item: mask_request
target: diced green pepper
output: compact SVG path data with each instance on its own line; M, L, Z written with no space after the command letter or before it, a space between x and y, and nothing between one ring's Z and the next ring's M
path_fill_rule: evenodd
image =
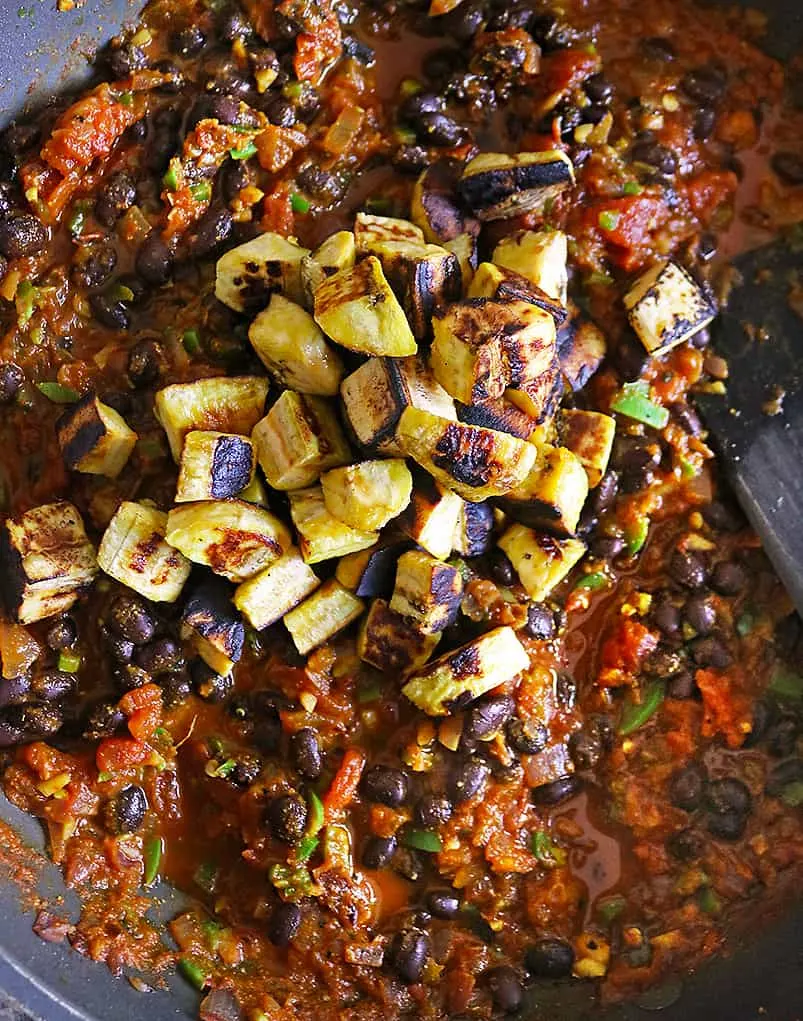
M291 195L291 207L294 213L304 214L309 212L311 205L309 201L301 194L294 192Z
M607 232L615 230L618 224L620 217L619 212L614 210L606 210L599 213L598 222L601 229Z
M201 991L207 986L208 982L205 969L201 967L198 963L187 958L180 958L177 966L179 971L186 980L198 990Z
M597 913L605 922L609 924L623 912L626 906L626 901L623 895L616 894L599 900L596 905L596 909Z
M612 410L656 429L663 429L669 421L669 411L652 401L648 396L649 390L648 385L642 381L638 381L631 383L625 383L611 403Z
M652 717L664 700L665 694L664 684L660 681L654 681L647 685L642 692L642 698L640 702L628 701L623 708L619 724L619 733L623 736L629 735L639 729Z
M575 590L586 590L595 591L604 587L607 583L607 576L602 572L592 572L580 579L575 586Z
M289 901L296 901L312 894L314 887L312 877L307 867L301 862L291 866L276 863L271 867L269 873L270 880L275 889L280 892L283 899Z
M648 537L650 524L649 519L645 517L640 519L627 528L625 533L626 543L626 551L628 555L633 556L642 549Z
M188 354L193 355L197 353L201 348L201 339L198 330L193 327L184 331L182 338L182 343L185 350Z
M158 875L163 853L163 843L161 837L155 836L147 839L144 845L144 867L143 882L145 886L151 885L156 879Z
M300 863L307 862L312 856L320 843L319 837L312 835L306 835L301 839L296 850L295 857L296 861Z
M307 830L307 834L314 835L320 831L324 824L325 818L325 813L323 803L320 797L314 790L309 790L309 812Z
M636 180L628 180L623 187L623 194L626 196L633 196L641 194L643 190L642 186Z
M165 189L172 192L177 190L178 186L178 175L175 167L171 165L163 176L162 181Z
M211 197L212 192L210 183L205 181L194 184L190 186L190 192L194 200L198 202L203 202L208 201Z
M72 388L64 386L54 381L44 381L36 384L38 390L47 398L52 402L58 404L67 404L77 402L80 398L80 394Z
M705 886L698 892L698 902L702 911L710 915L716 915L720 913L722 909L722 902L714 890L709 886Z
M32 317L35 310L39 296L39 290L30 280L21 280L18 285L16 293L16 307L19 327L25 327Z
M245 160L249 159L257 153L257 146L252 142L248 142L244 147L231 149L229 153L230 157L235 160Z
M409 829L404 832L402 842L408 847L419 850L432 853L436 853L442 850L442 842L440 836L436 833L428 830L418 829Z
M60 651L58 662L58 669L63 672L68 673L73 673L77 672L81 665L82 661L80 654L67 649Z
M121 92L117 97L117 102L122 105L128 107L132 106L134 101L134 94L130 91Z
M541 864L548 868L563 867L567 861L567 855L565 850L554 843L547 832L542 829L532 834L531 841L532 852Z

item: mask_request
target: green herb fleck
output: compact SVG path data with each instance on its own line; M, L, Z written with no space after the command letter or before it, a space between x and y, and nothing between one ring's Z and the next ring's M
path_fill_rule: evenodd
M531 841L532 852L541 864L547 868L564 867L567 861L567 854L565 850L554 843L548 833L542 829L532 834Z
M635 180L630 180L625 183L623 187L623 194L626 196L635 196L641 194L642 190L642 186Z
M592 572L580 579L575 586L575 590L586 590L595 591L604 587L607 583L607 576L602 572Z
M176 167L171 164L161 180L165 189L172 192L177 190L178 186L178 176Z
M190 186L190 192L193 198L197 202L207 202L211 197L212 192L210 183L205 181L194 184Z
M613 210L606 210L599 213L598 222L601 229L607 232L610 232L616 229L620 218L620 212Z
M740 637L745 637L751 633L755 627L756 623L756 619L752 612L745 610L739 617L736 622L736 631Z
M163 853L163 845L161 837L155 836L147 839L144 846L144 867L143 882L145 886L149 886L154 883L158 875Z
M301 194L294 192L291 195L291 207L294 212L300 214L308 213L311 207L310 202Z
M722 902L714 890L711 887L707 886L701 889L698 894L698 902L702 911L710 915L716 915L720 913L722 909Z
M605 922L609 924L623 912L626 906L626 901L623 895L616 894L599 900L596 905L596 912Z
M198 330L193 327L184 331L182 338L182 343L185 350L189 355L197 354L201 348L201 339Z
M122 105L128 107L132 107L134 100L134 94L130 91L124 91L118 95L117 102Z
M16 307L18 319L18 325L22 327L26 326L32 317L36 307L40 294L39 289L33 285L31 281L27 280L21 280L18 285L16 293Z
M442 842L440 836L436 833L428 830L418 829L409 829L404 832L402 841L407 847L431 853L436 853L442 850Z
M77 402L80 398L80 394L72 388L64 386L54 381L44 381L36 384L38 390L48 399L52 402L58 404L67 404Z
M102 783L108 782L113 779L113 774L109 772L105 771L98 772L98 781Z
M209 775L218 778L227 778L233 773L237 766L237 763L235 759L229 758L219 764L213 769Z
M625 537L626 539L626 551L629 556L633 556L639 552L645 544L649 534L650 520L644 516L626 529Z
M58 660L58 670L67 673L73 673L77 672L81 665L82 661L81 657L78 653L65 649L60 652Z
M655 713L663 702L665 695L664 684L660 681L655 681L645 686L640 703L630 700L624 705L619 723L619 733L623 736L629 735L642 727Z
M244 147L231 149L229 153L230 157L235 160L247 160L254 156L257 152L257 146L252 142L248 142Z

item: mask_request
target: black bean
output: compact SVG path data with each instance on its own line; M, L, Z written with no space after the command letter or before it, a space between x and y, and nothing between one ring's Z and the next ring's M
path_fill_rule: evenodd
M725 73L719 68L708 65L691 70L685 74L680 83L681 89L692 99L700 103L707 104L715 103L723 94L727 85L727 79Z
M278 840L289 845L297 845L303 836L307 825L308 811L306 801L297 794L287 794L273 798L269 803L265 812L265 820L273 836Z
M623 550L625 545L623 537L615 535L597 535L590 541L589 548L591 555L599 559L611 560L620 554Z
M615 471L608 471L603 476L599 484L593 493L592 504L595 513L600 514L612 507L615 502L618 491L619 477Z
M599 124L608 115L608 109L604 105L597 103L593 103L581 109L582 122L588 124ZM576 153L572 160L577 164L577 158Z
M115 686L120 693L124 693L135 689L152 682L152 679L148 673L133 664L122 665L114 669L112 675Z
M343 180L337 175L324 170L313 164L308 164L299 171L296 179L299 186L304 192L328 204L343 196Z
M313 781L318 779L322 772L322 753L319 739L315 730L309 726L301 729L292 736L290 742L290 750L295 769L306 779Z
M488 765L481 759L473 757L457 763L450 772L447 785L447 793L456 804L469 800L477 795L483 788L490 772Z
M714 628L717 618L716 611L710 599L702 593L694 593L685 603L683 607L683 617L687 624L699 635L709 635Z
M775 717L774 708L767 700L761 699L754 703L752 712L751 729L744 739L742 747L747 748L756 746L765 736Z
M725 596L733 596L743 590L747 583L747 574L739 564L731 561L720 561L713 569L710 580L711 587L718 593Z
M126 722L126 716L118 707L115 702L103 702L93 708L87 720L83 733L84 739L95 740L112 735L122 728Z
M27 703L18 705L9 705L0 712L0 747L7 746L6 738L13 738L15 734L19 735L10 744L24 740L28 741L51 736L59 730L64 722L62 709L56 704Z
M609 105L613 98L614 92L614 85L608 80L601 71L590 76L583 84L583 89L590 100L594 103Z
M502 965L488 970L483 977L488 987L495 1007L504 1014L516 1013L520 1008L523 998L523 988L515 969L508 965Z
M267 928L268 939L277 947L287 947L295 938L299 931L302 919L302 911L298 904L290 902L281 902L273 908Z
M128 640L139 646L144 645L153 638L156 628L156 620L151 612L141 599L134 595L124 594L115 598L111 605L109 613L109 625L119 636Z
M295 124L297 119L295 109L292 103L280 94L272 97L266 102L264 111L270 122L273 125L286 128L291 127Z
M703 519L714 529L729 532L737 532L745 527L745 520L739 509L733 504L720 501L715 501L702 507Z
M680 861L687 863L698 859L702 853L704 848L703 839L692 829L683 829L669 836L666 842L667 850L671 856Z
M84 246L78 249L72 271L72 278L76 285L87 289L99 286L107 280L115 268L117 261L117 252L114 246L108 241L102 241L92 245Z
M679 633L681 621L679 608L674 605L668 597L664 596L653 605L651 612L651 621L666 637L673 637Z
M713 132L716 121L716 112L712 107L705 106L697 110L693 119L693 131L694 137L698 140L705 140L709 138Z
M395 935L386 952L386 961L404 983L413 984L419 981L425 964L430 952L430 938L425 932L415 929L407 929L399 932Z
M111 391L105 390L100 395L103 402L111 407L125 417L134 411L133 395L128 391L114 390Z
M294 101L297 119L305 124L310 124L321 109L321 100L317 90L308 83L302 90L301 94Z
M532 790L532 799L535 804L548 806L559 804L575 796L579 791L582 785L580 778L574 774L567 774L545 784L538 786Z
M489 567L491 576L497 584L505 586L510 586L516 581L516 572L511 562L505 553L500 549L494 549L491 554Z
M240 116L240 100L230 95L221 94L213 97L208 101L205 115L217 120L221 123L227 125L234 125L238 124Z
M415 128L418 139L424 144L428 144L438 147L449 147L456 146L464 136L464 129L451 118L441 113L421 114L416 123Z
M691 762L672 774L669 783L669 796L673 805L689 812L694 811L700 804L706 789L707 777L705 769L700 763Z
M197 258L204 257L214 253L217 249L232 233L234 223L232 215L228 209L211 207L198 221L190 238L189 243L190 253Z
M749 790L743 782L735 778L729 777L712 781L708 784L705 794L705 807L711 814L722 815L733 811L738 815L747 815L752 809L752 798Z
M370 801L392 807L400 807L408 798L410 786L408 776L402 769L380 765L376 765L369 768L363 775L361 782L361 789L365 797Z
M0 221L0 252L9 259L21 258L38 254L44 247L48 240L48 232L41 222L34 216L27 214L17 214Z
M622 337L612 353L612 360L617 371L625 381L634 381L640 377L649 359L643 346L638 339L628 334Z
M365 868L376 870L389 865L398 847L396 836L385 837L373 836L367 840L362 853L362 863Z
M0 709L0 748L7 748L21 743L26 740L26 736L19 722L19 713L11 711L14 707Z
M141 244L136 254L135 265L137 274L150 284L157 286L165 283L169 280L172 273L173 261L172 253L158 231L152 231Z
M771 161L772 168L785 184L796 186L803 184L803 156L792 151L780 151L773 154Z
M690 589L696 589L701 587L705 584L707 573L705 565L699 556L693 552L679 550L675 550L671 557L669 565L669 574L679 584Z
M423 72L427 78L433 81L441 81L454 71L465 66L463 54L454 49L448 47L428 52L424 58L422 65Z
M116 222L136 201L136 189L133 181L127 172L122 171L114 174L105 182L95 203L95 214L97 218L104 226L112 227Z
M694 640L690 645L691 654L694 661L700 667L711 667L715 669L726 669L733 661L733 656L725 644L716 635L709 635Z
M159 345L151 340L142 340L135 343L129 353L127 372L130 380L135 388L145 387L159 379L163 359Z
M697 686L691 671L683 669L676 674L669 680L667 687L667 697L675 699L685 699L693 697L697 692Z
M452 919L460 912L460 897L453 888L447 889L437 889L429 891L426 898L426 905L429 912L435 917L442 919Z
M35 698L44 702L57 701L62 699L73 692L77 684L77 677L73 674L65 671L55 670L47 670L34 677L31 683L31 693Z
M414 122L424 114L437 113L442 112L445 106L445 100L438 94L422 91L409 96L401 105L399 109L399 115L402 120Z
M251 31L249 23L244 14L238 9L229 9L224 12L220 19L218 27L219 32L223 39L229 42L233 42L244 39L250 35Z
M183 657L180 649L176 642L170 637L161 637L139 648L136 654L136 661L138 666L145 670L153 676L179 669L183 663Z
M572 709L575 704L577 695L577 684L576 680L572 675L565 671L561 671L557 673L555 684L555 692L557 700L561 707L567 710Z
M747 817L732 810L725 813L716 815L710 815L707 820L706 827L709 833L716 838L729 841L734 841L740 839L746 829Z
M21 368L15 364L10 362L2 362L0 365L0 405L6 405L14 401L25 379L24 374Z
M560 121L560 131L562 140L567 143L572 141L574 137L574 131L583 122L583 115L580 109L575 106L564 105L557 110Z
M249 787L258 777L262 768L262 761L260 757L254 754L247 752L239 752L236 757L236 765L229 778L236 786L243 787Z
M517 717L513 717L506 726L506 739L511 748L520 754L526 754L530 755L539 753L545 748L549 738L547 729L541 721L533 720L524 721Z
M670 409L675 420L692 436L697 437L701 435L703 431L703 426L698 414L690 405L684 402L679 402L671 404Z
M111 48L108 53L107 59L110 70L115 78L125 78L135 71L144 69L148 67L148 59L143 49L128 41L117 47Z
M131 783L121 789L107 807L106 820L107 825L112 832L120 834L137 832L143 824L148 807L148 802L144 789Z
M525 955L525 967L530 974L537 978L557 979L566 977L571 974L575 957L574 950L568 941L555 937L542 937L528 948Z
M232 203L241 191L252 183L252 176L247 162L228 160L221 171L221 188L224 199L228 203Z
M669 62L675 59L676 53L674 45L668 38L660 36L656 36L642 40L641 45L642 51L649 60L665 62Z
M154 66L154 69L166 77L157 85L157 91L165 95L174 95L179 93L183 88L185 84L185 77L181 71L175 63L167 59L159 60Z
M426 794L418 801L415 807L414 817L417 824L426 828L435 828L449 821L453 813L453 807L450 801L445 796L434 794Z
M192 663L191 668L192 686L200 698L211 704L218 704L222 702L231 694L234 684L232 675L222 675L217 673L201 660L197 659ZM267 753L272 752L278 744L281 732L281 724L277 717L268 735L256 730L253 734L254 743ZM268 737L267 743L263 738Z
M799 729L798 720L790 714L784 714L768 727L765 738L768 752L774 757L781 758L791 755L795 750Z
M424 147L416 145L400 145L396 150L392 159L394 169L401 173L412 174L418 174L429 166L431 161L428 151Z
M602 755L602 743L599 733L591 723L585 726L582 730L573 734L569 741L569 749L572 760L576 768L585 770L595 768Z
M126 303L110 295L96 293L89 296L89 303L94 317L103 325L110 329L124 331L130 327L130 315Z
M185 669L158 677L158 683L161 689L163 704L167 710L183 704L192 693L193 687L189 671Z
M476 701L467 712L464 722L462 734L468 738L480 740L490 737L502 728L515 711L515 702L510 696L500 695L486 697Z
M542 603L532 603L528 608L527 619L523 629L528 636L534 639L542 641L548 641L555 637L557 628L554 614L550 608Z
M481 29L487 17L484 3L468 0L439 18L439 23L442 27L445 37L453 39L460 43L469 42Z
M185 58L196 56L203 48L206 43L206 36L197 25L191 24L177 32L172 33L169 39L170 50L176 55Z
M27 701L30 696L32 681L29 675L25 674L12 678L4 679L4 683L0 687L0 708L4 707L8 705L21 703Z

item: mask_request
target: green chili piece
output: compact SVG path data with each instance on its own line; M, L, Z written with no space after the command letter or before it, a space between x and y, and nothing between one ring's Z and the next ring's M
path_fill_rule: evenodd
M600 228L607 232L613 231L617 227L620 217L619 212L614 210L606 210L599 213L598 221Z
M645 517L636 522L634 525L626 530L626 551L628 555L632 556L639 552L643 547L648 537L650 524L649 519Z
M58 660L58 670L67 673L73 673L77 672L81 665L82 661L81 657L78 653L65 649L60 652Z
M80 398L80 394L72 388L64 386L54 381L45 381L36 384L38 390L47 398L52 402L58 404L68 404L77 402Z
M235 160L245 160L249 159L257 153L257 146L252 142L248 142L244 147L231 149L229 152L230 157Z
M616 894L602 899L597 902L596 907L597 914L607 923L609 924L622 913L626 906L626 901L623 895Z
M419 850L432 853L436 853L442 850L442 842L440 836L436 833L428 830L416 829L409 829L404 833L402 842L408 847Z
M607 583L607 576L602 572L592 572L580 579L575 586L575 590L586 590L595 591L604 587Z
M625 383L618 394L611 403L612 410L656 429L663 429L669 421L669 411L654 402L648 397L648 385L640 380L634 383Z
M201 347L201 341L198 329L192 328L184 331L182 338L182 343L185 350L188 354L193 355L197 353Z
M229 758L215 766L209 775L218 778L226 778L232 774L236 768L237 764L235 759Z
M311 205L309 201L301 194L294 192L291 195L291 207L294 213L304 214L310 211Z
M174 166L170 166L164 175L162 181L165 189L172 192L177 190L178 186L178 178L176 170Z
M108 782L113 778L113 774L106 771L102 771L98 773L98 781L102 783Z
M15 298L18 321L19 326L23 327L28 324L34 313L39 296L39 290L28 280L21 280L18 285Z
M296 861L300 863L307 862L312 856L319 845L320 841L318 837L310 834L303 837L299 843L295 855Z
M186 980L198 990L201 991L207 986L208 982L205 970L198 964L188 958L181 958L178 962L178 970Z
M646 685L642 693L642 700L637 703L630 701L625 704L619 722L619 733L623 736L629 735L643 726L655 713L663 701L665 696L664 684L658 680Z
M532 834L531 843L532 852L541 864L548 868L561 867L567 863L567 855L565 849L555 845L547 831L539 830Z
M714 890L710 887L706 886L701 889L698 894L698 902L702 911L710 915L718 915L722 909L722 902Z
M643 187L635 180L626 181L623 187L623 194L626 196L633 196L641 194Z
M190 186L190 192L194 200L198 202L208 201L211 197L211 185L207 182L200 182Z
M143 882L145 886L149 886L154 883L158 875L163 853L163 843L161 837L155 836L147 839L144 846L144 869Z
M358 687L357 696L357 701L361 704L369 703L378 700L382 694L382 685L377 681L370 681Z
M307 830L308 835L314 835L318 833L324 825L325 815L323 803L316 791L310 790L309 795L309 814Z

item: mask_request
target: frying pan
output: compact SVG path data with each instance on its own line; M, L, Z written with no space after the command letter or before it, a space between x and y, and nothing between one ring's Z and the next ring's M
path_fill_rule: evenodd
M698 973L658 989L641 1006L632 1004L600 1010L591 1000L585 983L537 986L521 1014L528 1021L582 1021L645 1021L658 1008L664 1021L743 1021L761 1017L770 1021L803 1021L803 901L772 922L752 920L750 936L742 946L732 944L729 955L703 965ZM21 904L18 887L0 880L0 988L34 1015L53 1021L106 1021L114 1015L133 1021L186 1021L197 1017L197 996L180 978L171 979L168 990L142 994L101 966L83 958L63 945L43 943L31 930L32 914ZM57 13L55 0L0 0L0 128L12 117L43 102L55 92L79 84L87 73L87 56L135 16L145 0L89 0L71 12ZM78 908L74 896L65 888L58 869L44 859L44 839L38 822L18 811L0 796L0 818L14 827L41 862L40 893L51 901L63 897L64 912ZM762 9L771 17L766 46L779 58L788 59L803 43L803 8L800 0L749 0L750 6ZM154 894L152 915L167 919L181 907L181 894L162 886Z

